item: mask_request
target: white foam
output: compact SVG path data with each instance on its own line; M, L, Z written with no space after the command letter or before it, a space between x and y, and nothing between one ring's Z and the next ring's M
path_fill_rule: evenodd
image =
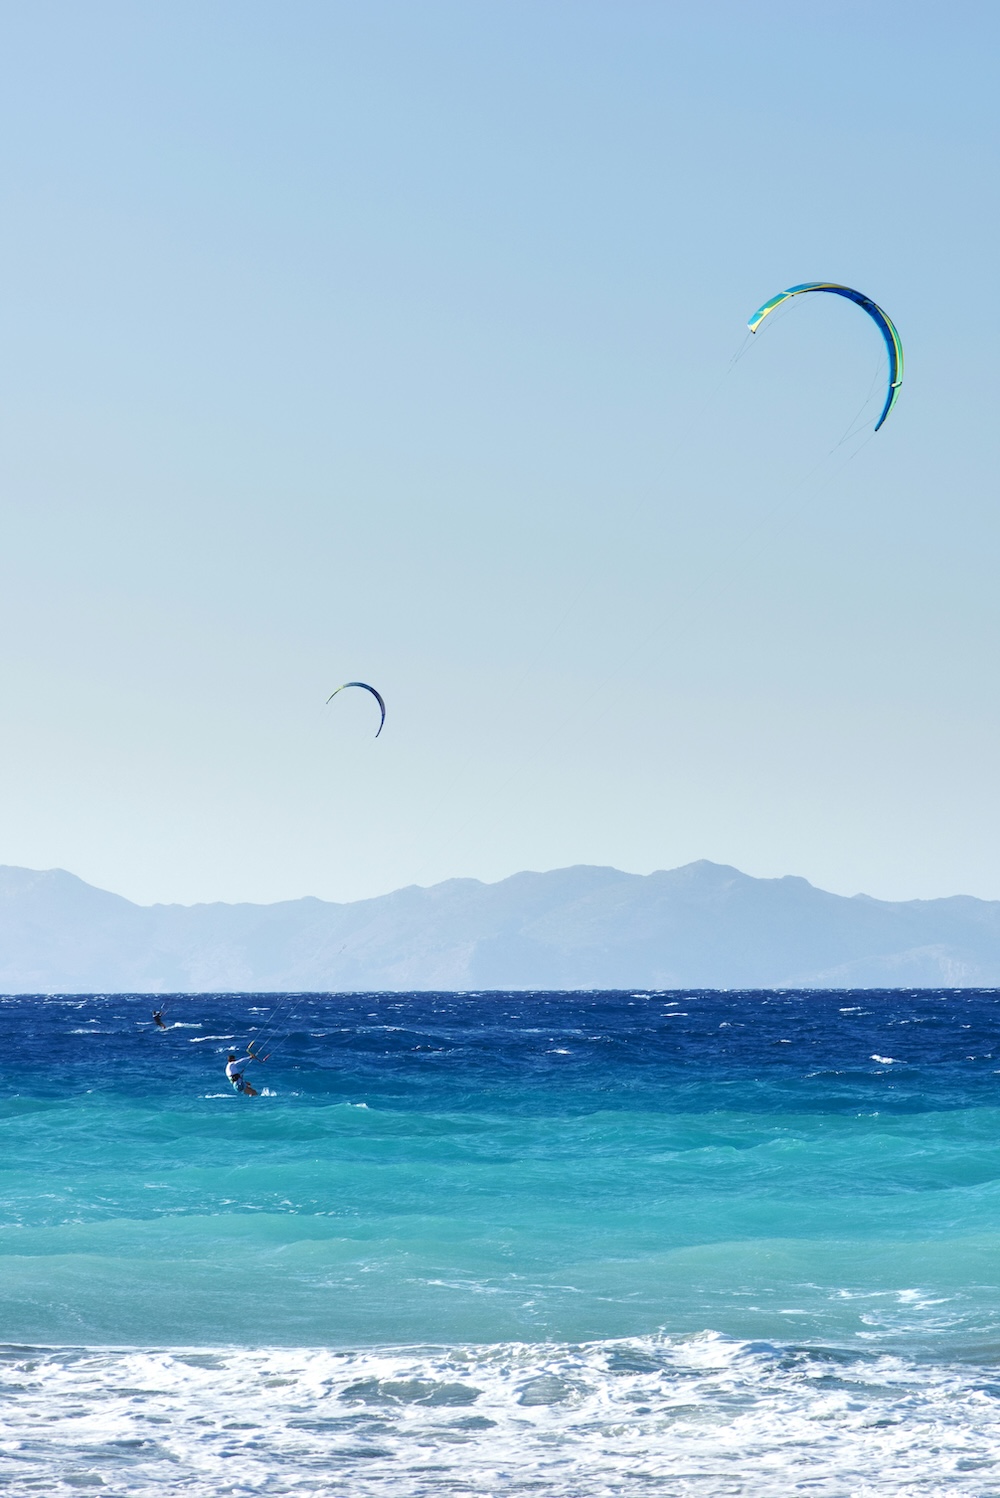
M141 1498L218 1493L343 1493L355 1498L485 1498L530 1491L546 1498L603 1498L635 1492L664 1492L675 1498L784 1498L790 1492L937 1497L993 1491L992 1467L1000 1454L1000 1389L975 1368L739 1343L708 1334L687 1340L640 1339L579 1345L531 1344L339 1353L331 1350L51 1351L8 1349L2 1360L0 1486L13 1497L92 1486Z

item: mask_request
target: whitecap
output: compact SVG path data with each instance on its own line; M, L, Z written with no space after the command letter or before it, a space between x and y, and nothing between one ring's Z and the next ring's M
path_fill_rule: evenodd
M1000 1454L1000 1401L988 1370L879 1355L733 1341L710 1333L688 1338L637 1337L579 1344L529 1343L354 1350L210 1347L166 1350L5 1349L4 1442L0 1473L12 1492L72 1491L100 1476L105 1490L146 1498L230 1491L237 1471L241 1491L316 1492L348 1492L355 1498L511 1497L529 1490L551 1498L594 1498L653 1489L689 1498L773 1498L794 1491L891 1495L982 1495Z

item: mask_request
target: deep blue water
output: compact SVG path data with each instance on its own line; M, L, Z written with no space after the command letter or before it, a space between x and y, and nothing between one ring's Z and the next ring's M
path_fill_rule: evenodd
M149 998L113 996L0 1000L3 1144L0 1168L0 1339L30 1346L133 1347L134 1353L44 1354L38 1396L112 1400L157 1357L156 1388L190 1419L191 1380L209 1368L197 1397L215 1433L233 1428L232 1408L257 1408L256 1426L275 1416L267 1378L297 1391L269 1444L307 1440L296 1421L338 1421L362 1447L380 1421L384 1442L336 1467L348 1491L379 1493L401 1473L392 1443L415 1411L438 1410L420 1441L465 1441L485 1466L449 1492L501 1492L522 1479L524 1409L542 1410L556 1444L579 1446L595 1419L638 1421L633 1460L672 1473L663 1389L700 1378L699 1415L684 1447L692 1493L743 1491L698 1469L696 1443L743 1400L755 1439L820 1419L826 1388L842 1446L855 1408L861 1445L879 1425L861 1414L902 1386L910 1448L892 1447L893 1481L912 1463L914 1490L988 1493L1000 1375L1000 1004L994 992L939 992L205 996L166 999L166 1033L151 1025ZM226 1052L264 1032L272 1055L248 1073L262 1096L237 1097L222 1075ZM618 1492L592 1450L588 1466L537 1478L543 1492ZM938 1423L960 1410L961 1451L928 1468L928 1450L952 1451ZM835 1463L810 1491L860 1492ZM169 1458L176 1492L185 1488L188 1447ZM250 1491L270 1491L276 1475L265 1457ZM779 1457L774 1491L790 1490L785 1457ZM489 1463L502 1434L509 1474ZM12 1352L22 1390L28 1353Z

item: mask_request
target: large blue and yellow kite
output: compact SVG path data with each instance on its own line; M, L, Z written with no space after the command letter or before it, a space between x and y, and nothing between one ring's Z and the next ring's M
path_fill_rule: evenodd
M753 334L767 315L790 298L808 292L827 292L847 298L863 308L875 322L882 333L887 348L889 381L885 403L874 429L878 431L895 404L903 378L903 350L896 328L886 313L871 299L855 289L836 283L819 282L797 285L783 291L761 306L749 320L748 327Z

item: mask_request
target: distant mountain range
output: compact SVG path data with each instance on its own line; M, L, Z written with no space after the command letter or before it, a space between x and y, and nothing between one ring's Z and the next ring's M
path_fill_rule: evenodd
M819 890L801 878L756 879L727 866L702 861L641 877L602 867L580 866L543 873L520 873L493 885L462 878L341 905L308 898L273 904L137 905L59 870L38 871L0 866L0 993L332 990L1000 986L1000 904L962 896L925 901L885 902L862 895L847 898Z

